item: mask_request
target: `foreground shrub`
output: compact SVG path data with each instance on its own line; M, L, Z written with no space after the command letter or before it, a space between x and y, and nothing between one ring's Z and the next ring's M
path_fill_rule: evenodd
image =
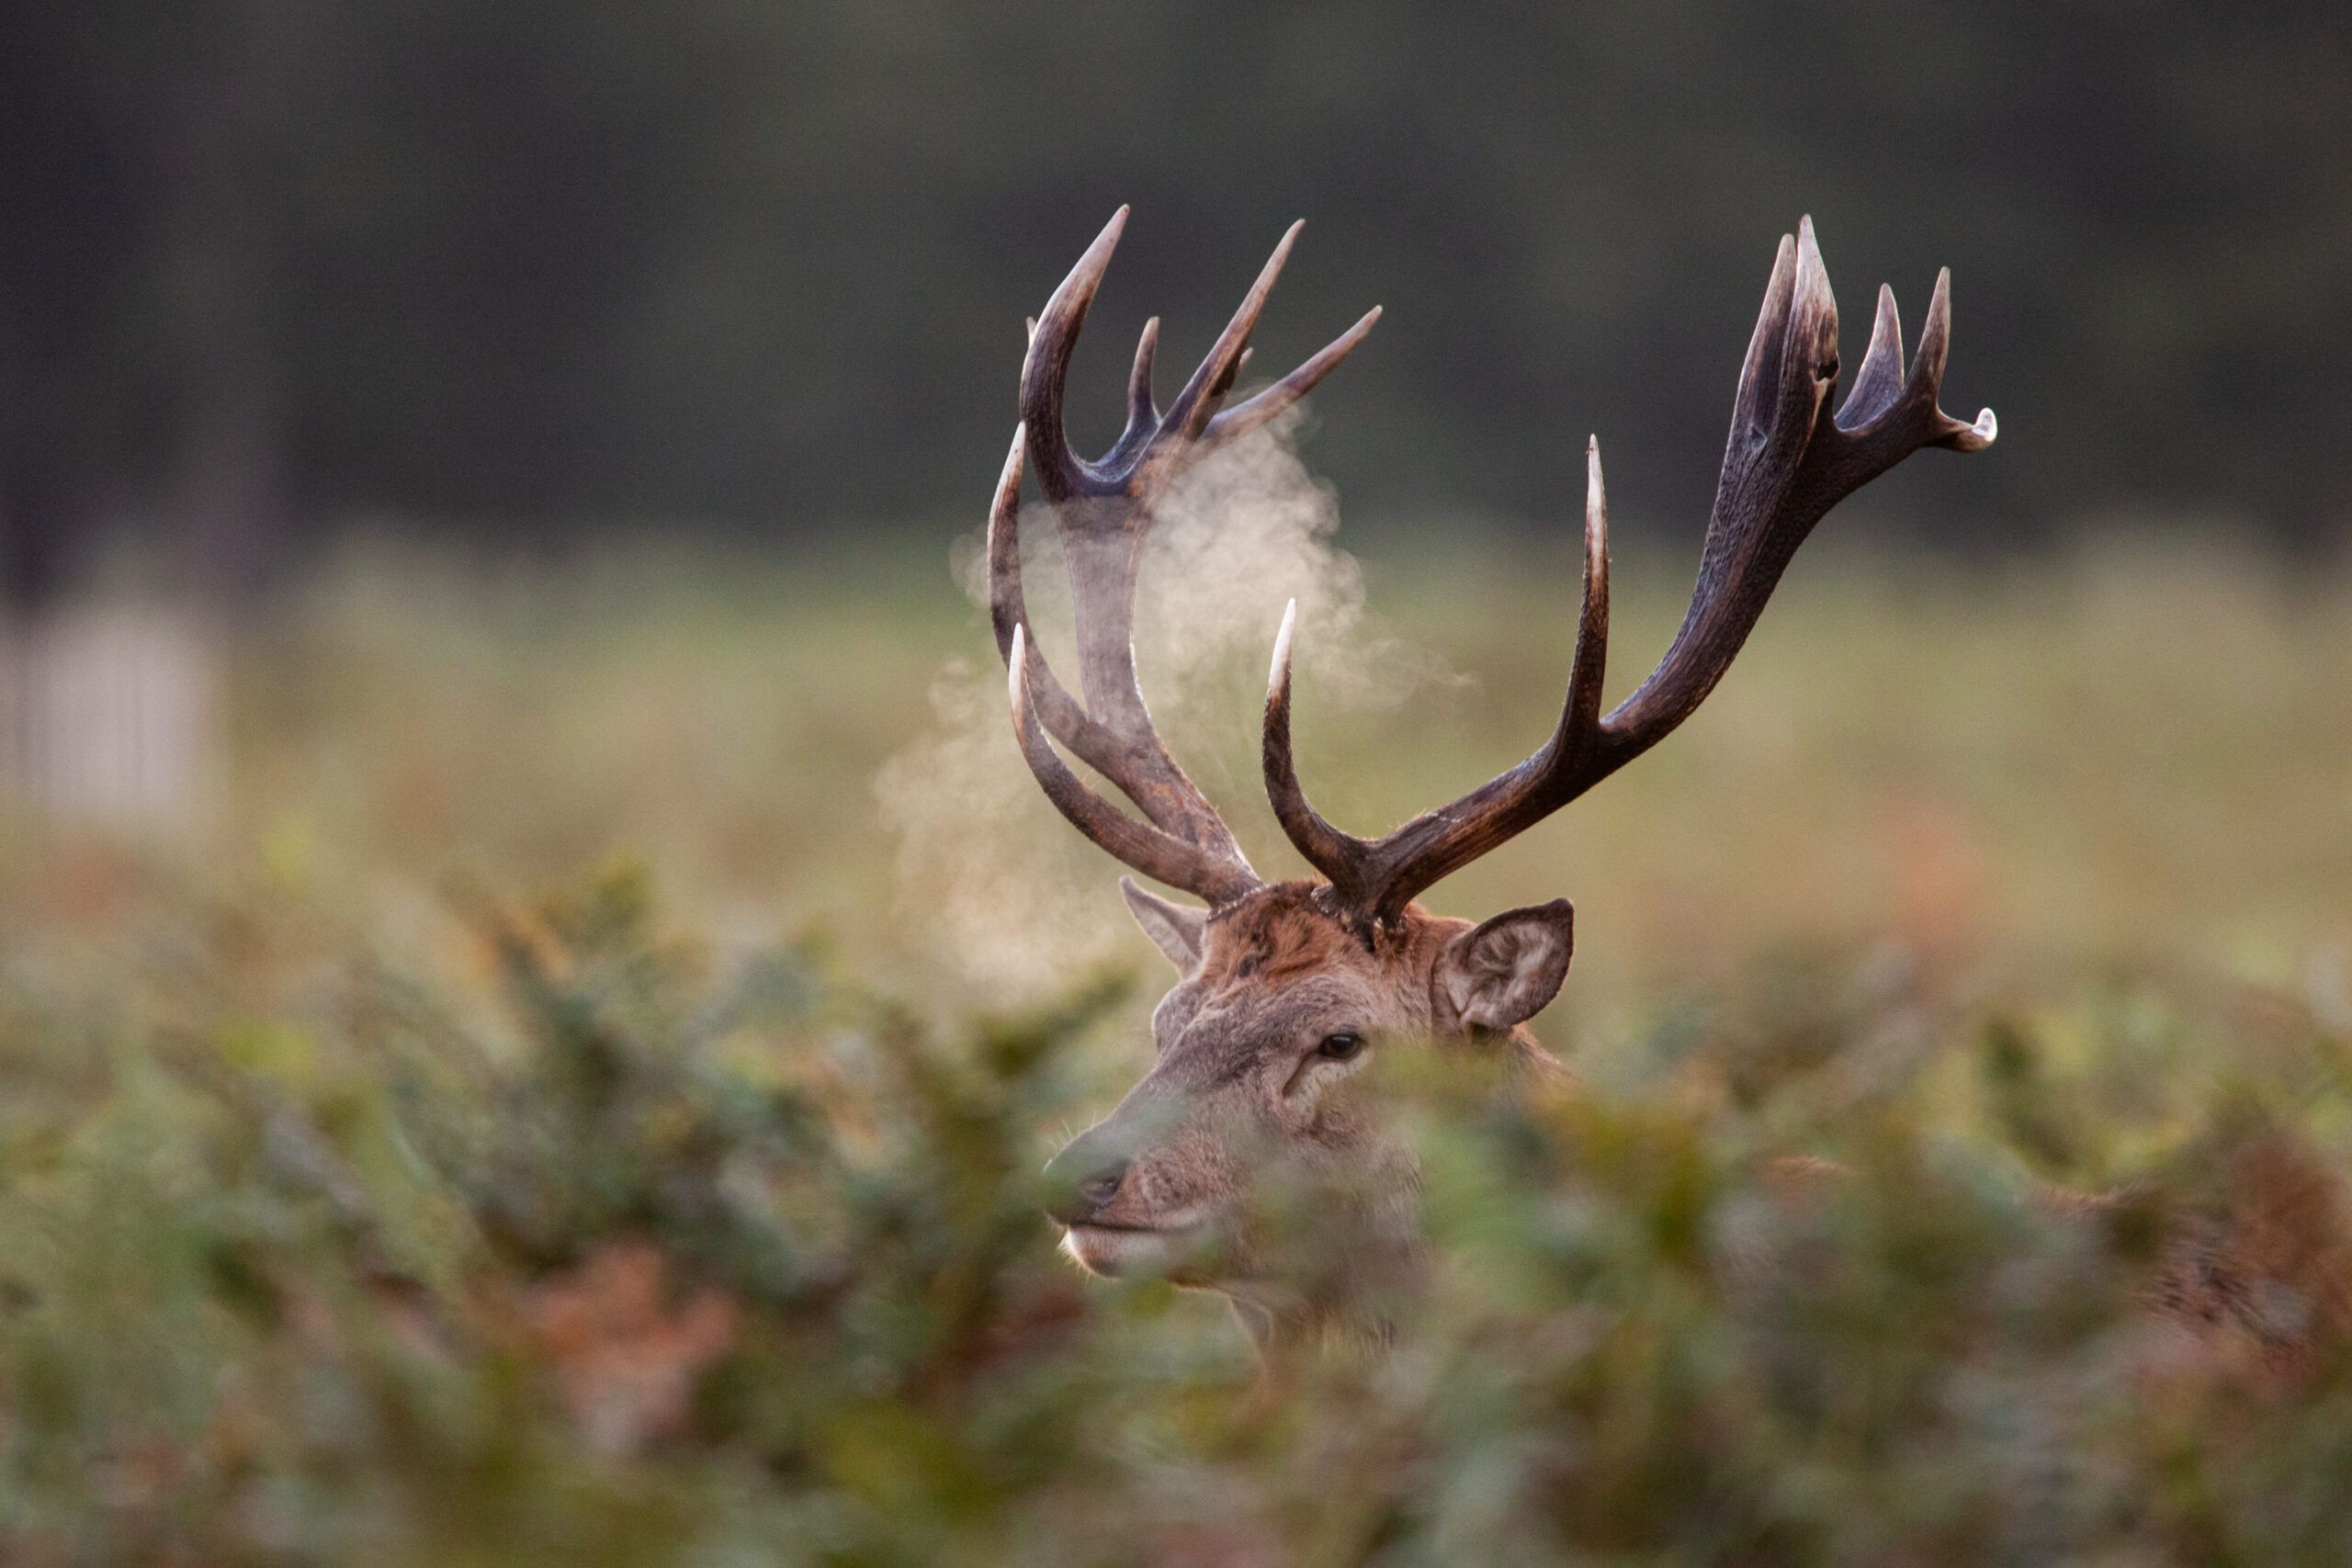
M1393 1345L1333 1347L1264 1381L1218 1304L1151 1283L1085 1281L1054 1255L1034 1176L1084 1096L1083 1042L1121 995L1107 983L1046 1014L932 1032L797 949L723 962L664 930L639 878L621 874L532 909L484 908L464 960L490 980L402 968L333 932L204 921L141 983L89 987L17 964L0 1000L0 1558L24 1563L1125 1563L2324 1560L2344 1542L2352 1384L2332 1356L2198 1349L2150 1320L2143 1299L2160 1240L2259 1187L2330 1194L2344 1144L2343 1042L2278 1000L2114 981L2070 996L1971 1000L1881 963L1795 964L1724 1003L1677 1009L1603 1043L1578 1093L1516 1106L1400 1060L1387 1070L1422 1146L1436 1278L1390 1308ZM2125 1193L2091 1214L2051 1201L2051 1182ZM2334 1309L2290 1292L2270 1304L2286 1318ZM1834 1157L1844 1175L1775 1162L1791 1152Z

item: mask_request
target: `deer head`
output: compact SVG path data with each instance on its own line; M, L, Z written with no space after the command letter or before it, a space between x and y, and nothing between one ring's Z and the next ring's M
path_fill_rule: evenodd
M1839 369L1836 307L1808 219L1782 241L1743 367L1696 587L1681 628L1657 667L1613 711L1601 711L1609 601L1605 508L1597 442L1589 446L1582 604L1566 694L1555 730L1531 757L1462 797L1371 840L1338 829L1309 804L1294 768L1290 727L1294 604L1276 637L1263 731L1264 779L1276 818L1318 878L1267 884L1155 733L1137 683L1131 640L1136 573L1155 504L1174 474L1295 404L1366 336L1379 310L1253 398L1219 412L1246 358L1250 336L1299 231L1286 233L1231 321L1163 415L1151 392L1157 320L1146 325L1134 364L1125 431L1099 461L1074 457L1062 430L1063 389L1073 345L1127 217L1121 209L1034 322L1020 392L1022 420L993 501L988 543L992 611L1020 749L1047 797L1080 831L1137 873L1203 901L1181 905L1122 880L1132 914L1181 975L1153 1016L1157 1064L1109 1116L1069 1144L1047 1168L1067 1251L1098 1273L1146 1264L1247 1299L1279 1271L1247 1235L1242 1197L1269 1159L1334 1184L1374 1234L1394 1235L1412 1192L1411 1163L1387 1138L1358 1074L1373 1054L1394 1048L1476 1053L1537 1070L1550 1062L1522 1026L1556 995L1571 960L1573 908L1565 898L1474 922L1430 914L1413 900L1437 882L1563 807L1663 739L1696 709L1728 669L1799 545L1835 502L1923 446L1981 451L1996 434L1990 410L1965 424L1937 406L1949 335L1949 273L1939 276L1917 354L1905 368L1894 296L1881 288L1871 343L1843 402L1831 411ZM1017 517L1025 465L1052 505L1072 580L1081 701L1048 668L1026 626ZM1075 774L1056 742L1124 793L1141 818L1115 807Z

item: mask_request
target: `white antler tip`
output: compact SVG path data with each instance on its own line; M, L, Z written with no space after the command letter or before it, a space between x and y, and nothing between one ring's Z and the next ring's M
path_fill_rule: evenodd
M1291 654L1291 646L1296 619L1297 603L1295 597L1288 601L1274 647L1270 671L1269 683L1270 693L1280 690L1286 683Z

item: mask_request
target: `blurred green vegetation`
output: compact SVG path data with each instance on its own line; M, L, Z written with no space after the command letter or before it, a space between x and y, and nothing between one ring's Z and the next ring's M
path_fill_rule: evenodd
M1400 1060L1394 1089L1422 1145L1439 1278L1385 1354L1331 1352L1266 1391L1220 1305L1149 1282L1085 1281L1056 1256L1031 1183L1048 1152L1143 1068L1142 1015L1163 972L1118 912L1112 874L1035 800L943 774L940 810L1016 867L982 891L1052 962L1009 976L938 918L949 872L896 846L873 781L960 692L949 656L995 689L982 625L925 564L640 558L506 579L369 556L231 641L221 782L202 829L171 842L11 825L0 850L0 1557L13 1563L723 1563L2331 1561L2343 1548L2352 1381L2332 1352L2296 1364L2188 1354L2135 1309L2154 1235L2282 1171L2339 1171L2351 1149L2352 587L2188 543L2084 552L1956 584L1919 561L1831 555L1802 565L1724 690L1669 748L1431 900L1460 914L1565 892L1578 900L1580 953L1544 1031L1580 1089L1515 1111ZM1310 780L1342 820L1373 826L1503 765L1544 730L1566 650L1565 550L1511 559L1374 556L1371 600L1464 678L1354 705L1304 667ZM1218 697L1176 736L1263 866L1283 866L1250 781L1248 707ZM1662 647L1687 568L1621 562L1620 669ZM1792 1206L1768 1162L1789 1153L1834 1157L1853 1173ZM2042 1182L2135 1195L2109 1214L2070 1220L2036 1199ZM978 766L1019 770L997 728Z

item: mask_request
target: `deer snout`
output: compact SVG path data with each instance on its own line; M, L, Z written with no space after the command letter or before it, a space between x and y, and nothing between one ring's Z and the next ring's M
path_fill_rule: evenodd
M1048 1191L1047 1214L1065 1226L1088 1224L1116 1199L1131 1162L1125 1156L1091 1144L1083 1135L1063 1149L1047 1166L1045 1174Z

